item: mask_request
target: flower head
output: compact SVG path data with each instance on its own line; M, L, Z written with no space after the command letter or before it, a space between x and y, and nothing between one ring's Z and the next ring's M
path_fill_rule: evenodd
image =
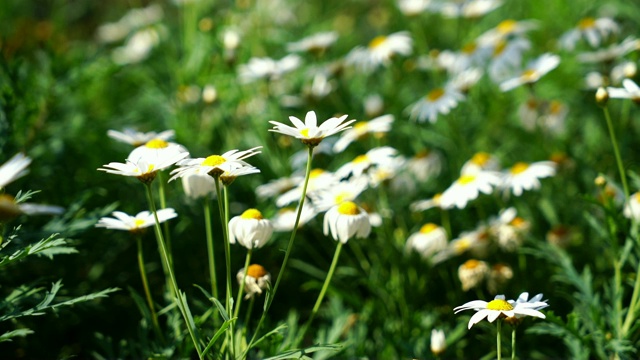
M630 99L633 101L640 104L640 88L633 80L629 79L624 79L622 82L623 88L607 87L608 98Z
M264 246L271 236L273 231L273 228L269 220L263 218L261 212L255 209L247 209L242 215L234 217L229 221L229 242L233 244L237 242L248 249L260 248L260 247Z
M135 177L143 183L148 184L154 180L158 171L168 168L189 155L187 152L177 152L163 158L157 157L153 157L134 159L126 159L126 163L120 163L114 162L104 165L103 168L98 168L98 170L118 175Z
M29 172L27 168L31 162L30 158L21 153L18 153L0 167L0 189L4 188L8 184L13 181L23 176Z
M184 191L187 197L194 199L216 195L215 184L215 180L210 176L206 174L200 173L194 173L182 177L182 182Z
M598 18L586 17L579 21L576 27L564 33L559 40L561 46L568 50L573 50L577 42L583 37L588 42L590 46L595 48L599 47L602 40L613 34L618 33L620 29L618 24L613 19L606 17Z
M394 122L394 115L384 115L366 122L356 122L353 127L343 132L339 140L334 144L333 149L334 153L339 153L348 147L348 145L355 141L364 137L368 134L374 134L377 136L390 131L392 123Z
M507 80L501 83L500 86L501 91L506 92L524 84L529 84L537 82L541 77L557 67L560 62L560 56L547 53L542 55L528 64L525 70L523 70L519 76Z
M363 174L371 167L382 167L396 160L397 150L388 146L384 146L382 147L377 147L370 150L365 154L358 156L351 161L343 165L336 171L336 175L340 178L345 178L350 175L357 177Z
M272 219L274 231L281 232L291 232L294 228L297 215L297 209L295 208L288 207L286 208L280 209ZM305 202L298 222L298 229L313 219L318 213L314 206Z
M556 172L556 166L554 162L550 161L542 161L531 163L519 162L514 165L504 174L502 187L505 189L510 189L515 196L520 196L526 190L532 190L539 189L541 185L539 179L554 176Z
M349 128L349 125L356 120L343 121L347 118L347 114L340 117L333 117L325 121L319 126L317 124L317 118L314 111L310 111L306 114L304 123L299 119L293 116L288 117L295 127L293 127L274 121L268 121L275 127L268 130L300 139L302 143L311 147L315 147L325 138Z
M419 231L409 236L406 245L406 249L418 252L424 259L428 259L438 252L439 252L447 248L447 235L445 229L442 227L432 223L427 223L422 226Z
M401 31L386 36L382 35L376 37L370 41L367 47L357 46L347 55L346 63L355 65L357 68L367 72L375 69L381 65L388 66L392 57L397 54L408 56L412 51L412 39L407 31Z
M154 138L139 146L132 150L127 158L136 162L140 159L145 159L148 161L156 161L170 157L176 154L188 152L186 148L179 144L171 142L158 138Z
M345 243L352 237L364 238L369 235L371 228L371 224L367 212L358 206L353 202L349 201L345 201L338 205L334 206L325 214L323 226L323 231L325 235L331 234L334 240Z
M489 268L486 262L474 259L467 260L467 261L458 267L458 276L460 280L462 286L462 290L466 291L479 285L481 281L483 281L489 272Z
M440 200L442 208L447 208L456 207L461 209L465 207L468 202L475 199L479 196L479 193L489 194L493 192L494 187L498 185L502 182L501 177L498 173L491 171L481 171L477 173L469 175L463 175L459 178L447 189L443 192Z
M287 45L287 50L293 52L298 52L303 51L322 54L325 50L335 43L338 38L338 33L333 31L325 32L317 33L313 35L306 37L298 41Z
M411 119L421 122L428 120L434 124L437 120L438 114L446 115L454 108L457 106L458 102L464 100L464 95L451 86L446 86L443 88L437 88L430 91L424 96L412 105L410 106L409 110Z
M248 63L239 66L239 78L241 83L249 83L261 79L276 80L286 73L290 72L298 68L302 61L298 55L294 54L291 54L279 60L275 60L267 57L259 58L251 58Z
M207 174L214 177L218 177L227 171L231 171L242 167L251 166L243 160L259 153L260 146L239 152L237 149L231 150L221 155L212 155L205 158L187 159L178 162L177 164L179 167L171 172L172 176L169 181L192 174Z
M149 211L143 211L134 216L132 216L120 211L112 212L113 217L104 217L100 219L96 225L96 227L103 227L109 229L122 230L132 232L139 232L143 229L155 225L155 219L153 213ZM158 221L161 223L173 218L177 217L177 214L173 208L166 208L157 211Z
M475 300L454 308L454 314L466 310L476 310L476 312L471 318L468 325L469 330L474 325L486 318L490 323L499 318L513 318L517 316L532 316L544 319L545 315L536 309L541 308L538 301L533 303L527 302L506 301L504 295L497 295L492 301L488 302L481 300Z
M58 206L29 203L20 202L11 195L4 193L0 195L0 222L6 222L22 214L29 215L56 215L64 213L64 208Z
M473 175L478 173L482 171L498 171L500 168L500 163L498 159L495 155L490 154L486 152L477 152L467 161L463 165L461 169L461 175Z
M436 357L443 353L446 349L446 345L445 334L442 329L432 329L430 343L430 348L432 352Z
M625 205L623 211L623 215L627 218L633 219L636 221L640 221L640 192L637 192L629 196L629 201Z
M266 270L263 266L256 264L251 264L247 269L245 275L245 268L240 269L237 274L237 279L240 285L244 279L246 295L245 295L244 299L249 299L258 294L262 294L263 290L268 288L271 280L271 275Z

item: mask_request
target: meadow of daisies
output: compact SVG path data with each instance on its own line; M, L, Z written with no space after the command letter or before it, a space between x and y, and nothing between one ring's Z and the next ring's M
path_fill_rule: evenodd
M637 359L640 339L640 188L637 115L640 92L638 70L640 6L631 0L596 2L461 0L320 1L263 0L55 1L8 1L0 5L0 347L1 358L396 359L550 359Z

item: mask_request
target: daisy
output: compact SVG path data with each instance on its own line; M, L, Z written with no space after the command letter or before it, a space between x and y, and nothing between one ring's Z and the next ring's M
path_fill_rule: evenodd
M482 171L500 171L500 164L498 158L493 155L486 152L477 152L469 160L464 163L461 169L461 175L473 175L478 173Z
M442 207L446 209L454 207L454 206L460 209L464 208L468 202L477 198L480 193L491 194L494 188L494 187L500 185L502 181L500 174L492 171L484 171L484 170L472 175L471 174L463 175L459 178L446 190L442 194L440 201Z
M420 228L419 232L410 235L406 244L406 249L410 251L417 251L424 259L428 259L436 253L446 249L447 245L447 235L445 229L442 227L432 223L427 223Z
M636 103L640 103L640 88L633 80L629 79L624 79L622 82L623 88L607 87L608 98L630 99Z
M410 207L411 211L417 212L418 211L422 211L437 207L441 209L441 204L440 200L442 195L439 193L433 196L433 198L425 200L421 200L411 203Z
M531 44L529 40L519 37L500 40L498 43L490 47L491 51L490 60L488 67L488 72L490 79L496 83L500 83L515 76L521 72L521 65L524 52L531 48Z
M454 308L454 314L466 310L476 310L476 312L471 318L468 325L468 330L474 325L486 318L490 323L501 317L504 318L511 318L517 315L522 316L532 316L544 319L545 315L536 309L538 307L536 303L517 303L513 301L507 302L504 295L496 295L493 301L488 302L480 300L475 300Z
M427 149L423 149L417 153L411 158L407 160L407 168L410 173L414 175L417 180L421 182L425 182L431 178L435 177L440 174L442 167L442 156L438 151Z
M237 274L237 280L240 284L244 281L244 287L246 294L244 298L245 300L251 298L257 294L260 295L264 290L268 288L271 281L271 277L270 275L263 266L257 264L253 264L248 267L245 275L245 268L240 269Z
M215 196L216 194L215 186L215 182L214 178L206 174L202 173L194 173L189 175L182 177L182 182L184 191L186 196L192 199Z
M275 80L279 79L283 75L296 69L301 65L302 61L299 55L291 54L279 60L275 60L267 57L259 58L251 58L247 64L240 65L238 69L238 75L241 83L249 83L260 79Z
M344 244L352 237L363 238L367 237L370 233L371 227L370 221L367 212L358 206L354 202L346 201L340 204L335 206L328 211L325 215L323 223L323 233L328 236L330 233L334 240L339 241Z
M357 120L352 120L344 121L349 115L344 115L340 117L333 117L325 121L319 126L317 124L317 118L314 111L310 111L306 114L304 123L299 119L293 116L288 117L295 127L293 127L274 121L268 121L275 127L268 130L300 139L303 144L313 147L317 146L324 138L350 128L349 125Z
M373 167L369 168L366 173L366 177L368 178L370 187L375 188L381 184L390 181L392 182L392 188L398 189L398 186L400 186L401 191L405 193L409 193L413 192L414 182L409 176L405 176L406 165L406 160L402 155L395 156L391 161L382 162Z
M310 173L309 181L307 187L307 196L313 198L314 194L318 192L332 187L339 183L339 180L334 173L326 171L322 169L313 169ZM283 207L292 202L299 201L302 193L303 185L303 181L300 181L297 186L279 196L276 200L276 206Z
M0 194L0 223L3 223L13 219L22 214L31 216L32 215L58 215L63 213L65 209L59 206L28 203L21 202L21 199L16 200L13 196L5 193Z
M160 159L172 156L174 154L187 152L187 149L183 146L176 143L170 142L157 138L155 138L146 142L144 145L139 146L132 150L127 158L136 161L142 158L148 159L149 158Z
M430 7L432 0L398 0L397 5L400 11L406 16L416 16L422 13Z
M297 208L284 208L279 210L271 220L275 232L289 232L293 230L297 214ZM304 206L302 210L298 224L298 229L310 221L316 216L318 212L313 205L311 205L305 202Z
M593 52L588 52L582 53L577 56L578 61L585 63L602 63L611 62L629 53L640 49L640 40L636 39L633 37L628 37L619 44L614 44L605 49L598 50Z
M377 136L382 136L382 134L390 131L395 118L393 115L382 115L384 116L377 117L367 122L361 121L354 123L353 127L344 131L338 141L334 144L333 149L334 153L339 153L348 147L349 144L364 137L369 134L374 134Z
M489 268L487 263L483 261L473 259L467 260L467 261L458 267L458 276L461 282L463 292L466 291L479 285L480 283L486 276L488 274Z
M273 231L272 223L268 219L264 219L260 211L256 209L248 209L239 216L233 217L229 222L229 243L234 244L237 242L248 249L260 248L265 245L271 236Z
M480 80L483 75L483 71L479 68L469 68L455 74L449 82L450 86L462 94L467 94L474 85Z
M504 92L511 90L523 84L531 84L537 82L541 77L557 67L560 62L560 57L553 54L546 53L529 63L524 71L517 77L505 81L500 84L500 90Z
M4 188L6 185L28 173L27 167L31 164L31 158L28 157L21 153L18 153L0 167L0 189Z
M388 66L392 57L397 54L406 56L411 54L412 50L412 39L407 31L402 31L385 36L381 35L371 40L367 47L357 46L347 55L346 62L366 72L374 70L381 65Z
M151 140L156 139L167 141L171 139L175 134L175 130L167 130L159 133L153 132L140 132L130 128L125 128L122 132L114 130L108 130L107 135L112 138L118 141L122 142L127 143L136 147L143 145Z
M335 43L338 38L338 33L334 31L328 32L323 32L312 35L304 38L298 41L287 45L287 51L292 52L308 52L312 53L321 54L325 52L329 47Z
M488 275L487 280L487 287L490 293L494 293L503 285L511 279L513 278L513 271L511 267L505 264L498 263L492 266Z
M443 254L438 256L442 257L447 255L452 256L457 256L469 251L473 256L480 257L485 257L490 243L490 234L489 229L486 225L481 225L470 231L465 231L459 234L459 236L450 242L447 249Z
M355 177L359 177L371 167L378 167L394 161L397 154L397 150L387 146L370 149L366 154L357 156L350 162L344 164L336 171L336 175L340 178L345 178L351 175Z
M438 5L438 10L442 15L448 18L478 18L496 9L502 5L502 1L498 0L465 0L461 2L458 1L454 2L444 2Z
M144 211L140 212L134 216L132 216L120 211L112 212L113 217L102 217L95 226L98 227L103 227L109 229L122 230L132 232L138 232L145 228L155 225L155 221L154 214L149 211ZM177 217L177 214L173 208L167 208L156 211L159 223L162 223L170 219Z
M112 59L116 64L121 65L135 64L143 61L148 58L152 50L159 44L161 40L166 34L166 28L160 25L155 25L137 30L129 37L123 45L114 49L112 55Z
M318 212L323 212L334 206L339 205L345 201L354 201L362 192L368 188L368 182L366 178L362 177L357 177L344 181L340 181L332 186L312 193L311 196Z
M480 35L477 39L478 46L494 46L509 38L516 38L520 37L531 30L537 28L536 22L527 20L519 21L511 19L507 19L498 24L495 28L491 29Z
M259 169L250 165L232 165L222 173L219 176L220 181L227 186L234 182L237 177L245 175L260 173Z
M560 224L555 226L547 232L546 237L547 242L561 248L566 248L571 245L573 241L576 234L574 230L565 225Z
M613 34L617 34L620 29L619 25L612 19L607 17L598 18L586 17L579 21L576 27L564 33L559 40L561 47L571 51L575 48L576 43L582 38L586 39L591 47L596 48L600 46L601 41Z
M539 179L554 176L556 173L556 166L554 162L550 161L543 161L528 164L530 163L519 162L506 171L503 178L502 188L506 189L510 189L515 196L520 196L526 190L535 190L539 189L541 185Z
M158 171L163 170L173 165L189 155L187 152L178 153L179 152L165 158L141 158L136 160L126 159L126 163L122 163L112 162L103 166L103 168L98 168L98 170L113 174L125 176L130 176L135 177L142 182L149 185L155 178Z
M244 167L251 166L243 160L260 153L259 149L263 147L259 146L243 151L239 151L236 149L228 151L221 155L211 155L205 158L185 159L176 163L179 167L171 172L172 176L169 181L192 174L207 174L214 177L218 177L225 172Z
M629 201L625 205L623 211L623 215L627 218L633 219L635 221L640 221L640 192L636 192L629 197Z
M256 189L256 196L261 199L266 199L273 198L290 190L294 188L300 184L304 181L304 176L293 175L290 177L285 177L274 180L272 180L265 184L259 185Z
M433 354L438 358L446 349L446 343L445 334L443 330L439 329L432 329L430 341L430 348Z
M531 224L527 221L517 216L517 212L515 208L512 207L501 211L497 218L490 219L489 224L490 233L496 238L499 246L506 251L514 251L521 245L524 240L524 236L529 229Z
M432 90L408 108L412 120L416 120L419 122L423 122L427 120L431 123L435 123L439 114L447 115L453 108L457 106L458 102L465 99L464 95L457 90L452 86L446 86L443 88L437 88Z

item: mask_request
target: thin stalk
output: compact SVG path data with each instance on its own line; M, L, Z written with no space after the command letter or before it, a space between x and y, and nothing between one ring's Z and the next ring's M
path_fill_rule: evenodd
M501 360L501 326L502 320L498 318L497 325L496 345L497 347L497 360Z
M255 301L255 296L252 296L249 301L249 303L245 317L244 326L242 332L243 336L243 338L246 333L246 332L249 327L250 318Z
M214 247L212 230L211 215L211 201L208 197L204 199L203 207L204 209L206 239L208 255L209 271L211 286L211 293L214 298L218 299L217 279L216 274L215 264Z
M516 327L512 327L512 336L511 340L512 344L511 351L511 359L514 360L515 360L516 356Z
M137 250L137 257L139 269L144 290L146 299L151 313L152 320L154 328L158 336L163 343L165 341L160 328L157 315L150 291L147 277L144 262L145 264L142 243L140 234L136 234Z
M625 170L622 161L613 125L609 111L607 106L603 106L603 111L605 115L606 120L608 129L617 163L619 174L621 178L626 203L629 201L629 190L627 182Z
M247 255L246 256L243 277L241 283L240 281L239 289L237 297L237 299L234 310L234 318L238 317L240 307L243 293L244 292L245 282L248 270L249 267L253 249L248 249Z
M274 286L266 301L267 301L264 310L251 339L247 347L242 355L243 360L251 348L256 338L269 310L274 298L285 270L292 250L300 219L306 196L307 188L310 176L313 152L313 147L309 146L308 149L308 157L306 170L301 197L298 206L297 214L294 225L285 253L282 265Z
M174 297L174 301L177 307L179 308L188 331L192 339L195 348L200 359L202 359L202 351L200 347L200 344L195 333L189 324L188 317L180 299L177 283L171 262L170 261L166 245L162 234L155 204L151 187L151 184L145 184L147 197L151 210L154 215L155 223L154 227L156 238L158 242L162 259L166 266L171 282L171 287Z
M637 310L636 307L638 304L638 299L640 295L640 265L637 270L633 291L630 304L628 310L622 329L622 334L624 338L629 330L635 319Z
M330 282L332 278L336 268L338 260L343 244L342 242L338 242L333 258L331 265L324 283L320 293L313 308L308 320L300 331L296 340L294 346L298 344L303 340L304 336L310 325L314 319L319 309Z
M159 184L159 198L161 210L166 208L166 202L165 181L164 176L162 172L159 172L158 180ZM169 227L169 222L163 223L164 237L170 261L173 263L172 247L170 234Z

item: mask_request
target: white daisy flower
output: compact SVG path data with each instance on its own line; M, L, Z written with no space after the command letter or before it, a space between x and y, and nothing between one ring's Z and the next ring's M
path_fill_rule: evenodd
M383 113L384 107L384 101L382 97L378 94L373 94L367 96L364 100L363 105L365 113L368 117L374 117L379 115Z
M95 226L98 227L103 227L109 229L121 230L133 232L138 232L142 229L155 225L155 221L154 214L149 211L144 211L140 212L134 216L132 216L120 211L112 212L113 217L102 217ZM158 222L161 223L178 216L174 209L170 208L162 209L157 211Z
M251 58L247 64L240 65L238 69L238 75L241 83L249 83L259 79L276 80L282 77L283 75L296 69L301 65L302 59L297 55L291 54L279 60L275 60L267 57L259 58Z
M289 177L285 177L274 180L272 180L265 184L259 185L256 189L256 196L261 199L266 199L273 198L290 190L296 187L304 181L304 177L297 175L293 175Z
M502 181L500 174L492 171L481 171L475 174L469 174L463 175L459 178L446 190L442 194L440 201L442 207L446 209L454 207L454 206L460 209L464 208L468 202L477 198L479 193L490 194L493 192L494 187L500 185Z
M193 173L182 177L182 182L184 191L186 196L192 199L196 199L206 197L211 197L216 196L215 182L214 178L205 173Z
M432 90L408 108L412 120L416 120L419 122L423 122L427 120L431 123L435 123L439 114L447 115L453 108L457 106L458 102L464 100L466 97L452 86L446 86L443 88L437 88Z
M640 103L640 88L633 80L629 79L624 79L622 82L623 88L607 87L608 97L611 98L626 99L630 99L636 103Z
M112 60L119 65L123 65L139 63L148 58L152 50L159 44L161 39L166 35L166 28L160 25L152 25L138 30L126 40L124 45L114 49L112 55Z
M249 165L232 165L226 169L218 176L223 185L229 185L234 182L237 177L247 175L253 174L260 173L259 169L253 166Z
M501 186L504 189L510 189L515 196L520 196L526 190L535 190L539 189L541 185L539 179L554 176L556 173L556 166L554 162L550 161L543 161L531 163L519 162L506 171L503 177L503 182Z
M464 163L461 169L461 175L473 175L478 173L482 171L500 171L500 163L497 157L493 155L486 152L477 152L469 160Z
M126 163L122 163L112 162L103 166L103 168L98 168L98 170L113 174L125 176L130 176L135 177L142 182L147 184L152 182L155 179L157 172L165 169L175 164L189 155L187 152L176 152L170 156L163 158L140 158L136 160L126 159Z
M8 184L21 177L27 174L28 170L27 168L30 164L32 160L28 157L21 153L18 153L0 167L0 189L4 188Z
M447 248L447 235L445 229L442 227L432 223L427 223L421 227L419 231L410 235L405 246L408 251L416 251L425 259L430 259L435 254Z
M362 192L368 188L368 180L364 177L357 177L347 180L338 182L332 186L311 193L311 197L318 212L323 212L334 206L339 205L345 201L354 201Z
M370 187L375 188L384 182L391 181L391 188L397 190L398 190L398 185L402 191L409 194L415 190L415 182L408 176L404 176L406 160L403 156L399 155L386 162L377 164L375 167L370 167L366 173L366 177L368 178Z
M221 155L211 155L205 158L187 159L178 162L177 164L179 167L171 172L172 176L169 181L192 174L207 174L214 177L218 177L226 171L231 171L239 168L251 166L243 160L260 153L259 149L263 147L259 146L243 151L239 151L236 149L228 151Z
M505 81L500 84L500 90L504 92L509 91L521 85L535 83L543 76L557 67L560 62L560 57L556 55L548 53L546 53L529 63L524 71L518 76Z
M422 13L430 7L432 3L432 0L398 0L397 3L398 9L406 16L416 16Z
M349 201L345 201L327 211L324 218L323 225L323 233L328 236L330 233L334 240L339 241L344 244L350 239L354 237L360 238L364 238L369 235L371 228L371 224L367 212L358 206L353 202Z
M446 340L444 331L440 329L432 329L430 341L430 348L433 354L437 357L443 353L446 349Z
M576 27L564 33L559 40L561 47L571 51L575 48L576 43L582 38L586 39L591 47L596 48L600 46L601 42L612 34L616 34L620 31L620 27L613 19L606 17L598 18L586 17L579 21Z
M344 131L338 141L334 144L333 151L338 154L348 147L349 144L364 137L369 134L374 134L379 136L390 131L395 118L393 115L383 115L367 122L365 121L361 121L354 123L353 127Z
M317 124L317 118L314 111L310 111L306 114L304 123L299 119L293 116L288 117L294 126L293 127L274 121L268 121L275 127L268 130L300 139L303 144L314 147L318 145L324 138L350 128L349 125L357 120L352 120L344 121L349 115L344 115L340 117L333 117L325 121L319 126Z
M239 284L240 284L244 281L244 289L246 293L244 300L249 299L257 294L259 295L270 286L271 276L262 265L253 264L248 267L245 275L245 268L241 268L238 272L236 277Z
M142 158L148 159L148 161L155 161L153 159L160 159L172 156L177 153L181 153L188 152L186 148L182 145L157 138L148 141L143 145L139 146L132 150L127 158L132 160L135 162Z
M297 208L289 207L280 209L271 220L275 232L291 232L294 227L297 214ZM302 227L314 218L318 213L315 207L307 202L305 202L298 223L298 228Z
M511 300L510 302L506 301L504 295L497 295L492 301L488 302L480 300L471 301L455 308L454 309L454 314L466 310L475 310L476 312L471 318L468 325L468 330L474 325L486 318L491 323L500 317L505 318L512 318L517 315L522 316L532 316L544 319L546 316L535 308L538 308L537 303L529 303L525 302L517 303Z
M594 90L601 87L612 86L617 86L621 85L623 80L628 78L630 79L635 77L638 72L638 68L636 62L632 61L623 61L612 68L610 73L608 76L599 72L589 72L585 77L585 88Z
M229 243L234 244L237 242L248 249L260 248L265 245L271 236L273 231L272 223L268 219L264 219L260 211L256 209L248 209L239 216L233 217L229 222Z
M140 132L130 128L125 128L122 132L114 130L108 130L107 135L112 138L118 141L122 142L127 143L136 147L143 145L151 140L156 139L167 141L174 137L176 131L172 130L167 130L159 133L153 132Z
M520 37L531 30L537 28L537 23L533 21L527 20L518 21L511 19L507 19L498 24L495 28L491 29L480 35L477 39L478 45L483 47L486 46L492 47L509 38L515 38Z
M499 246L503 249L511 252L516 250L521 245L524 240L524 236L529 229L531 224L527 221L517 216L517 212L515 208L511 207L510 208L501 210L497 218L490 219L489 224L489 231L497 240Z
M311 35L300 40L296 42L290 43L287 46L287 51L292 52L306 52L317 53L321 54L332 45L335 43L338 38L338 33L334 31L328 32L323 32Z
M336 175L340 178L345 178L351 175L355 177L361 176L364 173L371 167L381 167L396 160L397 150L387 146L370 149L366 154L358 156L351 161L343 165L336 171Z
M502 1L498 0L462 0L464 1L446 2L440 3L438 7L439 12L444 16L448 18L478 18L496 9L502 5Z
M334 173L320 169L314 169L310 172L309 181L307 187L307 197L313 197L315 193L332 187L339 183L339 179ZM276 200L276 206L283 207L292 202L299 201L302 194L303 184L303 180L297 184L297 186L279 196Z
M499 83L518 75L521 73L521 65L524 52L531 48L531 44L529 40L519 37L500 40L497 44L496 44L490 48L492 52L490 58L490 62L488 66L488 72L489 76L494 83Z
M31 203L17 202L15 198L8 194L4 193L0 195L0 224L9 221L22 214L31 216L32 215L58 215L63 213L65 209L59 206L38 204Z
M411 203L410 207L411 211L415 211L414 212L427 210L433 208L437 208L435 207L441 208L441 202L440 204L441 194L437 193L439 194L435 194L433 198L429 199L416 201L412 203Z
M577 57L578 61L585 63L602 63L611 62L629 53L640 49L640 40L633 37L628 37L619 44L614 44L605 49L599 50L592 52L579 53Z
M513 278L513 269L509 266L505 264L499 263L492 266L488 275L487 280L487 287L490 293L496 293L500 287L506 283Z
M468 68L454 75L449 82L449 85L454 89L463 94L467 94L474 85L480 80L483 75L483 71L479 68Z
M371 40L367 47L359 46L355 48L347 55L346 62L366 72L374 70L381 65L385 66L389 65L392 57L397 54L406 56L411 54L412 50L412 39L407 31L403 31L384 36L378 36Z
M413 157L407 160L407 168L411 174L413 174L418 181L424 182L440 174L442 167L442 155L437 151L428 149L424 149L415 154Z
M489 267L487 263L483 261L473 259L467 260L467 261L458 267L458 276L462 286L462 291L467 291L479 285L485 278L488 274L489 271Z
M640 221L640 192L636 192L629 197L629 201L625 205L623 211L623 215L627 218L632 219L636 221Z

